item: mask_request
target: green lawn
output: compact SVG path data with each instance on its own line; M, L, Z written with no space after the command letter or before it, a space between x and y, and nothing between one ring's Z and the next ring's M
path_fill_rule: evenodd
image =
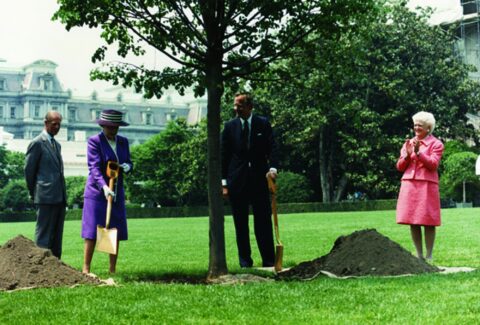
M211 285L161 284L153 281L174 274L181 276L204 276L208 267L208 218L180 218L176 219L129 219L130 240L121 244L116 279L120 287L90 287L39 289L0 294L0 324L69 324L73 323L138 324L146 323L239 324L293 324L297 323L320 324L469 324L480 323L480 271L450 275L437 274L398 278L371 278L339 280L322 277L308 282L289 282L257 283L231 286ZM360 229L374 228L413 252L408 226L395 225L394 211L377 211L280 215L280 230L285 248L283 265L292 266L328 253L337 237ZM443 226L438 228L434 259L436 265L480 267L480 209L450 209L443 211ZM68 221L65 225L63 260L77 269L81 268L83 253L83 242L80 236L80 221ZM0 223L0 245L20 233L32 238L34 223ZM228 263L231 274L247 272L237 266L237 258L231 217L227 217L225 225ZM92 271L102 277L108 277L106 254L95 253ZM252 245L256 266L260 261L252 235Z

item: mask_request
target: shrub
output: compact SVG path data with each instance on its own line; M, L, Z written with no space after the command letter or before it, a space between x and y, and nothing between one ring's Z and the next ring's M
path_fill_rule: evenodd
M286 172L279 173L277 181L277 198L278 202L306 202L310 200L313 194L310 184L308 180L305 176L291 172L286 171Z
M72 176L64 178L66 182L67 200L67 206L72 207L76 204L79 208L83 207L83 197L86 180L86 177L82 176Z
M24 180L14 180L9 182L8 182L6 186L0 190L0 205L2 208L2 210L6 210L21 211L33 208L33 206L26 184Z

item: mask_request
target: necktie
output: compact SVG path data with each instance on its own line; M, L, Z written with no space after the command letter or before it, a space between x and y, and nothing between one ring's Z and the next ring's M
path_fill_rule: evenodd
M57 147L56 142L52 136L51 141L52 148L53 148L56 153L57 151Z
M244 149L247 150L249 147L249 125L247 120L244 120L242 134L242 144Z

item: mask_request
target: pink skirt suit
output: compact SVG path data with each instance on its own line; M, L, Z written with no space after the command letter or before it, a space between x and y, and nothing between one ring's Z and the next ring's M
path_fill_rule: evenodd
M440 200L437 171L443 152L444 147L443 143L432 135L429 135L420 141L420 146L418 155L413 152L410 156L407 155L406 144L403 145L400 157L397 162L396 166L399 171L403 173L400 191L397 203L396 216L396 223L401 224L428 226L441 226L440 205Z

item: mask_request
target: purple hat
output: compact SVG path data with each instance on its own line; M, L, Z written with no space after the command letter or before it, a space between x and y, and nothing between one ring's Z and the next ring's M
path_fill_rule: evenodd
M123 121L122 118L123 114L119 111L113 110L103 110L100 115L100 118L96 120L97 123L102 126L128 126L129 124Z

